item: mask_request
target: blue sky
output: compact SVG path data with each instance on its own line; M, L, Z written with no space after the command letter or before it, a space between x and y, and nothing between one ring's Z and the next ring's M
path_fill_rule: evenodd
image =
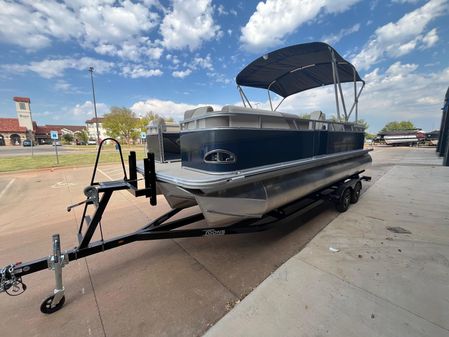
M212 105L217 108L227 104L240 104L234 76L247 64L264 53L289 45L314 41L327 41L344 57L355 64L367 85L360 99L360 117L368 121L371 132L376 132L387 122L395 120L410 120L425 130L439 128L443 98L449 83L449 0L392 0L388 1L322 0L212 1L205 0L143 1L35 1L0 1L0 117L16 117L12 96L26 96L31 98L33 118L39 124L83 124L85 120L92 117L92 98L88 68L93 65L98 110L100 115L113 106L129 107L138 114L152 111L181 121L184 110L201 105ZM280 111L301 114L320 109L329 116L336 114L331 87L301 93L289 98L280 106ZM266 91L249 89L248 94L258 108L268 108Z

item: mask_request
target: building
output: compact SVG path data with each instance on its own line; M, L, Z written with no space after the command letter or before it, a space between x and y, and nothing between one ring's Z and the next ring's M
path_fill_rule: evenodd
M36 142L39 144L51 144L52 140L50 134L51 131L56 131L58 134L58 138L61 139L63 135L68 134L72 135L76 141L78 138L76 133L82 132L87 128L83 126L65 125L51 125L37 126L36 124L35 132Z
M107 133L106 129L103 128L103 122L104 118L101 117L97 118L93 118L85 121L87 129L87 131L89 136L89 140L97 140L97 133L96 124L98 121L98 126L99 136L100 140L107 138Z
M26 127L20 126L18 118L0 118L0 146L11 145L22 145L23 140L27 139L27 131Z
M34 137L36 144L51 144L52 142L50 134L50 131L57 131L60 140L64 134L69 134L73 135L74 139L77 139L77 133L81 132L87 128L85 126L63 125L46 125L40 126L35 122L32 123L32 130L27 130L27 127L20 126L18 118L0 118L0 146L16 145L21 145L24 139L31 139L31 134Z
M13 97L13 101L15 102L17 115L19 124L21 127L25 127L28 130L33 130L33 124L30 105L30 98L26 97Z

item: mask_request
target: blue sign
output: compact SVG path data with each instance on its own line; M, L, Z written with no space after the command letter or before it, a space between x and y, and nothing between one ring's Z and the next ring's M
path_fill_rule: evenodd
M141 139L146 139L146 133L145 132L141 132Z
M50 131L51 139L56 140L58 140L58 132L56 131Z

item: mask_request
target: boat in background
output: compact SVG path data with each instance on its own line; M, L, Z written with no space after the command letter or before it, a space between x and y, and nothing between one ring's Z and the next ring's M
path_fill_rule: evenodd
M412 129L408 130L387 131L381 132L377 135L378 142L383 143L387 145L398 146L413 146L419 143L424 141L426 137L425 132L421 131L421 129Z
M249 218L260 218L272 210L326 187L359 174L371 163L371 158L364 146L364 127L358 124L358 100L365 84L352 64L345 60L331 47L325 43L316 42L286 47L267 54L255 60L241 71L236 79L243 106L227 105L218 111L209 106L186 111L179 132L180 162L168 162L160 155L156 168L157 191L163 194L172 208L183 208L198 205L210 225L220 225L231 224ZM279 112L278 108L286 98L294 94L326 85L334 85L337 121L329 121L321 110L313 112L310 119L305 119L293 114ZM246 87L267 89L271 110L254 109L242 88ZM157 134L159 153L164 153L166 144L162 124L156 133L150 126L148 134L149 139ZM342 83L353 83L354 100L350 108L346 106ZM274 109L270 91L283 98ZM155 153L154 139L150 139L148 150ZM348 121L354 112L354 122ZM143 167L138 167L140 172L144 172Z

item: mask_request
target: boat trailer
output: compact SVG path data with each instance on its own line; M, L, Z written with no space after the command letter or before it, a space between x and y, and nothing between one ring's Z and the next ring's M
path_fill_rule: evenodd
M137 179L136 153L131 150L128 160L128 167L129 177L127 176L120 143L112 138L106 138L100 143L90 184L84 190L85 200L66 208L70 212L73 207L85 205L77 234L79 246L62 252L59 234L53 234L52 239L53 252L49 256L25 263L19 262L0 269L0 291L12 296L17 296L23 293L27 288L21 277L46 269L54 271L55 279L55 287L53 293L43 301L40 307L41 312L45 314L51 314L61 309L65 301L62 270L68 263L88 256L137 241L181 238L192 237L205 237L259 232L267 230L287 219L304 213L320 204L326 200L333 200L338 211L344 212L349 208L350 204L358 201L362 187L361 180L370 181L371 177L361 176L362 171L319 191L269 212L259 219L246 219L228 226L180 229L204 219L204 215L200 212L179 219L168 221L183 209L175 208L155 219L143 227L131 233L105 240L103 234L101 222L102 216L114 192L125 190L137 197L143 197L148 198L151 206L157 206L155 158L153 153L148 153L147 158L143 158L144 171L143 178ZM119 151L123 173L123 179L114 181L96 182L95 177L103 144L108 140L116 143ZM92 237L98 228L102 239L92 242ZM86 214L89 206L94 206L95 210L92 217ZM144 180L144 188L139 188L140 180ZM86 230L82 229L86 223Z

